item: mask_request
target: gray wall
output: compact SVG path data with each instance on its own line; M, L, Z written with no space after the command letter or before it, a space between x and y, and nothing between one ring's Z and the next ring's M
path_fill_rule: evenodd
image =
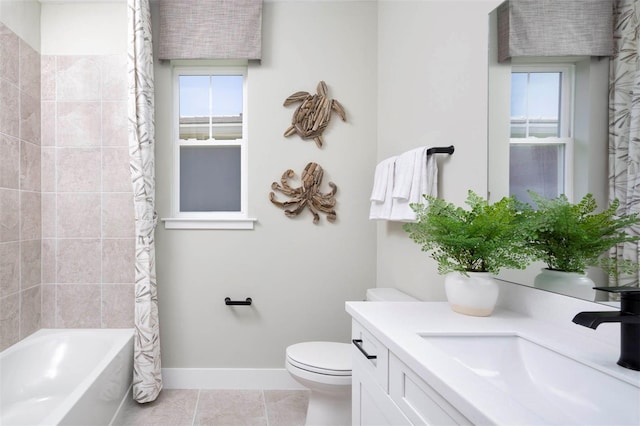
M249 216L259 219L253 231L201 230L165 230L161 223L157 230L157 263L164 367L281 367L284 362L284 350L287 345L304 340L326 340L347 341L350 332L348 315L344 312L344 301L363 299L366 288L375 286L375 225L367 220L376 145L376 2L265 2L263 21L263 59L260 65L250 65L248 73ZM269 201L270 184L290 168L299 176L306 164L313 160L325 169L324 180L337 184L337 221L331 225L323 218L315 226L308 211L291 220ZM320 79L327 82L329 93L343 104L347 113L346 124L334 116L325 134L325 146L319 150L312 141L303 141L297 137L283 137L295 108L281 106L286 97L298 90L314 92ZM170 215L171 175L171 70L168 64L156 64L157 209L161 218ZM226 296L236 299L253 298L252 308L229 308L223 304Z
M450 157L439 155L439 196L459 205L465 201L469 188L484 196L487 192L487 107L488 13L501 2L497 0L479 1L380 1L378 11L378 145L377 156L379 160L419 145L446 146L455 144L455 154ZM443 278L437 274L437 264L420 250L419 246L408 239L400 223L382 222L377 226L377 287L396 287L424 300L445 300Z
M500 1L350 1L346 2L268 1L264 4L263 63L249 67L249 216L259 219L253 231L224 231L165 230L161 222L157 230L157 258L163 367L282 367L285 346L302 340L348 340L350 320L344 311L344 300L362 299L368 286L395 286L424 299L444 299L442 277L437 276L435 264L412 243L397 223L373 223L368 220L369 198L376 161L421 145L456 145L456 152L451 158L439 157L441 196L460 204L470 188L483 195L487 189L487 58L488 14ZM337 223L313 225L308 213L291 220L267 200L271 183L290 167L299 174L310 160L325 168L325 178L338 184ZM97 22L83 31L98 42L92 47L101 54L123 54L119 28L108 4L94 3L73 10L74 20L68 18L67 4L43 4L44 55L87 55L87 42L65 36L64 28L83 26L100 16L110 16L111 28L102 28ZM330 94L344 104L348 118L346 124L334 118L325 134L326 144L321 151L311 142L281 136L290 121L293 109L281 106L285 97L298 90L314 91L319 80L326 80ZM162 218L170 214L171 174L171 70L167 64L156 64L157 209ZM253 297L254 307L229 309L223 302L225 296L236 298Z

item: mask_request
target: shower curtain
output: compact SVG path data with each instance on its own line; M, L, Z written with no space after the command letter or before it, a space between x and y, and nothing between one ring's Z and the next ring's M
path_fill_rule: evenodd
M613 4L614 10L614 54L611 59L610 66L609 101L609 189L610 199L620 199L620 213L629 213L640 212L640 62L638 37L640 30L637 0L615 0ZM640 260L639 243L625 243L614 247L609 255L615 259L627 259L637 262ZM639 276L637 272L633 274L621 275L616 279L611 277L610 286L638 286ZM635 235L640 235L640 227L634 227L628 231Z
M133 396L138 403L155 401L162 387L157 290L155 268L155 257L154 234L157 218L155 210L154 131L154 89L151 23L149 0L128 0L128 81L129 85L128 104L130 167L134 196L135 224L135 318Z

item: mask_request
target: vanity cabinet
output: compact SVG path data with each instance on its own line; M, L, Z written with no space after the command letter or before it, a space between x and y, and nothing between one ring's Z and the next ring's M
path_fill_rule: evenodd
M357 425L369 426L376 425L467 425L471 424L465 417L386 347L367 329L354 320L352 324L352 339L355 341L352 350L353 365L352 370L352 424Z

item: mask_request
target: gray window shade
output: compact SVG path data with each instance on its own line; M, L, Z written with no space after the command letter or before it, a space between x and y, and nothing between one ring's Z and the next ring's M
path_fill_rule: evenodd
M510 158L509 195L515 197L524 202L533 203L527 191L531 190L547 198L554 198L565 192L564 175L564 145L510 145Z
M162 60L181 59L261 59L262 0L160 0L159 51L158 57Z
M237 212L241 210L241 147L180 147L180 212Z
M613 7L612 0L507 0L498 7L498 60L503 61L512 57L577 56L610 56L613 52Z

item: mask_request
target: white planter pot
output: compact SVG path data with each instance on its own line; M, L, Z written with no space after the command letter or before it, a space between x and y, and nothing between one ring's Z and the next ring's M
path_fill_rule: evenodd
M573 272L567 272L548 269L544 267L534 280L534 287L570 296L592 301L595 300L596 290L594 290L595 284L587 275Z
M447 298L452 310L462 314L474 316L490 316L496 305L499 292L499 288L495 280L492 275L486 272L468 272L468 277L458 272L453 272L445 275L445 287Z

